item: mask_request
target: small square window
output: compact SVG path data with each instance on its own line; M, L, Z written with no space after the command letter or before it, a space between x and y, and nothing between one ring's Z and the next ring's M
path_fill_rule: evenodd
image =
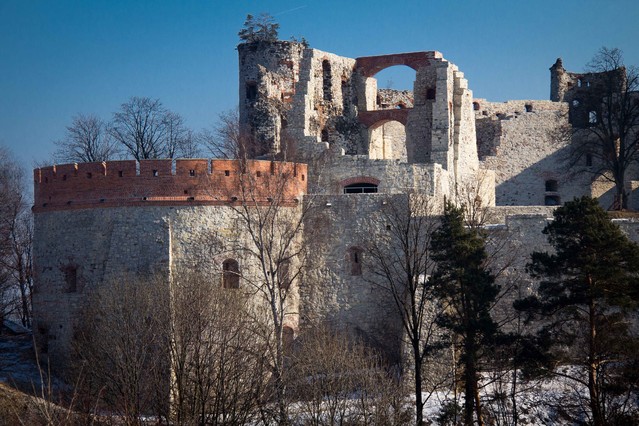
M154 170L156 169L152 170L152 173L153 177L158 177L159 175L158 170Z
M230 176L230 172L229 170L225 170L225 172L224 170L225 176Z
M196 176L196 171L194 169L190 169L189 172L189 176L193 177Z

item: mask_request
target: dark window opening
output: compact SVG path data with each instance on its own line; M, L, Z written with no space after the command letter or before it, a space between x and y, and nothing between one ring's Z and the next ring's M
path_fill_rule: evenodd
M476 111L480 110L480 104L477 102L473 102L473 109Z
M49 340L50 339L49 332L49 328L50 327L42 325L38 327L38 333L40 334L41 338L39 341L40 351L45 354L49 353L48 352Z
M64 272L65 280L67 288L67 292L74 293L78 291L78 284L77 267L69 265L65 268Z
M323 81L323 99L326 101L332 101L332 77L331 66L328 60L324 60L322 63Z
M532 104L526 104L525 107L525 111L527 112L531 112L533 111L533 107Z
M189 176L193 177L196 176L196 171L194 169L190 169L189 172Z
M118 175L119 177L123 177L123 171L118 171Z
M277 273L279 285L281 289L286 290L290 288L291 281L290 277L289 268L290 262L287 260L283 260L285 261L280 262Z
M545 197L544 204L548 206L557 206L561 204L560 197L557 195L546 195Z
M87 178L90 178L88 179L92 178L92 174L93 173L89 172L86 174Z
M346 81L342 81L341 85L342 97L342 103L343 111L348 111L349 104L350 92L349 87Z
M359 193L378 193L378 187L376 184L368 183L357 183L345 186L344 187L344 194Z
M231 289L235 289L239 288L239 281L240 277L239 270L239 265L237 261L233 259L228 259L223 262L223 288Z
M329 134L327 129L322 129L321 134L321 141L324 142L328 142L329 140Z
M586 166L592 166L593 164L593 159L592 154L588 153L587 155L586 153Z
M257 171L256 174L257 177L261 177L261 171Z
M301 180L304 181L305 180L305 176L303 173L301 176Z
M65 181L66 181L67 177L66 173L64 176L63 174L62 180Z
M426 99L429 100L434 100L436 97L436 90L433 88L428 88L426 94Z
M153 177L158 177L159 175L159 174L158 170L154 170L156 169L152 170L152 173Z
M255 101L257 98L258 93L257 88L257 84L254 82L247 82L246 85L246 99L249 101Z
M361 248L355 247L351 247L348 251L348 260L350 264L350 271L351 275L362 275L362 254L363 252Z
M224 170L225 176L230 176L230 172L229 170L225 170L225 172Z
M548 192L557 192L558 190L558 181L556 180L546 180L545 183L545 191Z

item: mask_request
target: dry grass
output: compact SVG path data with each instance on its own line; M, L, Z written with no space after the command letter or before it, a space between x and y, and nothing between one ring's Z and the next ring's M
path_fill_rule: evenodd
M0 426L31 425L39 425L47 423L39 408L42 403L40 399L19 391L0 382Z

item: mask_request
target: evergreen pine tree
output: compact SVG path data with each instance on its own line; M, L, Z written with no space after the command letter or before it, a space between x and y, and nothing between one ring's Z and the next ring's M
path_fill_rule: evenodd
M498 331L498 327L491 317L490 313L500 289L495 283L495 278L486 265L487 257L484 238L479 229L465 226L463 209L447 203L441 222L441 227L433 234L431 255L436 263L436 270L431 278L434 294L444 306L436 320L441 327L451 331L455 340L459 345L459 363L462 368L462 380L464 388L464 425L474 425L474 414L479 425L483 425L479 387L479 371L482 361L491 354Z
M611 220L595 199L584 197L567 203L555 211L554 220L544 228L554 252L534 252L528 270L534 278L540 279L537 294L515 302L515 308L527 313L530 319L541 320L536 339L539 359L546 362L541 365L550 371L552 366L560 363L577 365L582 368L570 377L587 388L593 425L598 426L619 422L619 406L614 399L615 394L628 394L636 383L636 372L632 366L637 364L637 339L631 335L629 315L637 306L639 283L639 246L629 240Z

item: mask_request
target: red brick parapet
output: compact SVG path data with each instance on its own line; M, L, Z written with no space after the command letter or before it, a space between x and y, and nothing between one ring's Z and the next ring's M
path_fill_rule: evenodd
M186 159L182 160L162 159L137 161L133 160L58 165L34 169L34 202L33 211L37 213L51 211L88 208L151 205L175 206L180 205L238 205L244 200L257 204L267 204L275 201L284 205L297 205L307 190L307 165L300 163L254 160L241 161L233 160Z

